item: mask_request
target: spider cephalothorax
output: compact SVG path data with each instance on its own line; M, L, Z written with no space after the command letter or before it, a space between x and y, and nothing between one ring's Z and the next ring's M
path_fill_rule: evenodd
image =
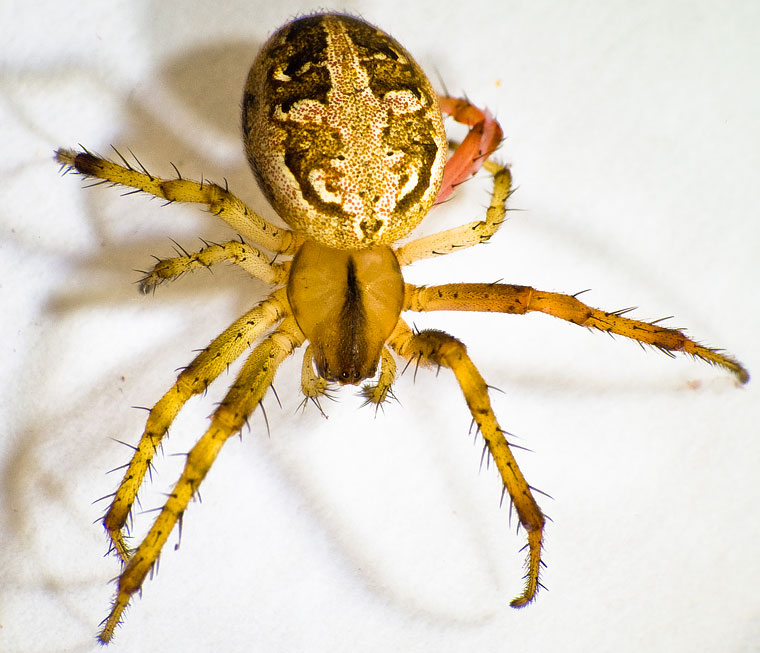
M489 158L501 142L502 130L490 114L463 100L436 96L424 74L404 48L382 31L355 17L324 13L289 22L269 39L251 68L243 99L243 131L247 155L264 194L292 230L282 229L262 219L224 187L182 179L161 179L122 160L123 166L84 151L58 150L57 161L81 174L132 187L167 200L202 203L240 234L243 239L209 245L197 252L159 261L140 283L144 293L188 271L227 260L275 287L272 293L214 339L178 377L176 382L150 411L145 430L104 520L113 548L124 564L114 605L99 637L107 643L134 593L138 591L226 440L240 431L269 388L280 363L306 342L301 383L305 398L317 401L332 381L347 385L374 379L361 389L370 404L384 402L397 375L394 354L406 362L452 369L529 541L525 590L510 603L517 608L529 603L538 592L544 517L493 413L486 384L459 340L439 330L412 331L401 316L403 311L485 311L522 314L536 310L585 327L621 335L668 352L684 352L730 370L743 383L750 377L735 359L688 339L682 332L587 306L576 297L511 284L461 283L427 287L405 283L400 268L420 259L442 255L487 241L503 223L511 185L510 171ZM144 540L133 550L126 545L125 528L152 458L176 415L190 397L203 391L237 358L253 346L237 378L211 418L209 428L188 454L183 473ZM483 166L493 177L492 199L483 219L396 246L396 241L411 232L432 206ZM460 146L449 157L441 113L471 128Z

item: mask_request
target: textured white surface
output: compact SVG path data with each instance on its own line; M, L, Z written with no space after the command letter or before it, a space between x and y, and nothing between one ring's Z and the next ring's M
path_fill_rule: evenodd
M269 438L261 416L251 418L252 431L228 444L186 519L181 549L166 548L158 578L147 583L117 635L115 651L504 651L760 651L759 412L758 381L738 390L728 375L687 359L676 360L545 318L433 314L413 317L418 326L437 325L463 338L488 382L504 390L493 401L501 423L535 453L518 453L529 482L556 497L540 501L554 521L547 528L545 591L534 605L517 613L506 604L520 589L523 539L507 523L494 470L478 472L480 449L467 434L470 419L449 374L406 374L395 389L400 401L375 418L347 388L324 421L312 410L297 414L299 360L287 365L276 382L283 409L268 398ZM188 248L229 234L196 207L169 207L103 187L83 191L76 177L61 178L51 157L55 146L130 147L156 173L171 174L170 160L189 177L221 180L271 218L251 178L239 142L238 105L248 66L268 33L311 6L298 2L115 2L4 3L0 11L0 116L2 183L0 190L1 404L0 481L0 651L94 651L97 624L106 613L118 564L107 557L94 499L113 491L129 450L112 439L136 443L145 416L131 405L152 405L173 380L174 371L265 292L234 268L188 277L148 298L137 295L134 270L171 251L170 236ZM698 339L733 351L752 371L759 372L757 177L760 170L758 4L673 2L440 2L353 2L341 5L395 34L439 83L497 111L508 137L500 156L511 163L518 187L510 220L489 246L415 266L407 276L416 283L501 279L569 293L591 287L588 302L611 310L635 304L644 319L669 315ZM478 216L489 184L475 182L422 225L427 233ZM172 430L165 454L187 451L223 389L194 401ZM151 509L171 487L182 458L166 454L142 500Z

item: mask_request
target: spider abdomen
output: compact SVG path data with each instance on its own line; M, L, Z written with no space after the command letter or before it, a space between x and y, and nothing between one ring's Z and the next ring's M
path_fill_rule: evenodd
M425 74L407 51L387 34L359 19L340 14L320 14L293 21L276 32L263 47L250 71L243 98L243 128L246 153L262 189L280 216L293 228L332 248L357 249L390 244L409 233L427 213L439 192L448 148L437 97Z

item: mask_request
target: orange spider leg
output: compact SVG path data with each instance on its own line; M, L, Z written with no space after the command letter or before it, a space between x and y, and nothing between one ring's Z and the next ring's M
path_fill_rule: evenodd
M398 324L389 341L390 346L405 360L419 364L450 368L457 379L467 404L500 474L503 484L517 513L520 523L528 533L528 550L526 584L523 593L511 601L510 605L517 608L525 606L534 599L540 585L539 578L543 532L545 518L532 494L530 486L521 472L494 414L491 406L486 383L466 352L466 347L457 339L441 331L429 330L413 333L402 319Z
M485 161L499 146L503 138L503 133L499 124L487 110L481 110L463 98L439 97L439 104L442 112L450 116L456 121L470 127L470 131L446 163L441 188L436 199L436 205L449 198L457 186L478 171Z
M293 318L289 317L253 351L243 366L234 384L211 418L211 426L188 454L183 472L149 532L126 564L118 580L118 590L111 612L105 621L98 639L103 643L109 642L132 595L140 589L149 571L153 568L167 539L189 504L216 458L224 443L241 429L257 406L272 383L277 369L281 362L303 343L304 337Z
M131 556L123 531L142 483L157 449L180 410L190 397L205 391L209 384L262 335L265 331L290 314L285 289L279 289L263 302L234 322L194 359L192 363L180 373L175 384L150 411L144 431L103 522L115 550L123 562Z
M501 284L458 283L427 287L417 287L407 283L404 310L423 311L451 310L464 311L497 312L519 314L538 311L578 325L623 336L654 347L667 353L682 352L731 371L742 384L749 380L749 373L739 362L715 349L703 346L686 336L679 330L662 327L657 324L630 319L621 314L625 311L608 312L590 307L579 300L575 296L538 290L528 286Z

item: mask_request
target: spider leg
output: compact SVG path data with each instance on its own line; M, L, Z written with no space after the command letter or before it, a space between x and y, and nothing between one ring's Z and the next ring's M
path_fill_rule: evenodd
M500 125L487 110L482 110L465 99L443 96L439 96L439 104L443 113L449 115L457 122L469 126L470 130L464 140L456 148L446 164L440 190L436 200L436 204L443 202L454 192L456 186L475 174L501 143L503 135Z
M541 312L575 324L626 337L668 353L683 352L712 364L723 367L733 373L742 384L749 380L749 373L738 361L718 350L701 345L675 329L668 329L657 324L634 320L626 317L620 312L607 312L588 306L572 295L543 291L527 286L500 284L457 283L428 287L417 287L407 283L404 310L421 311L452 310L524 314L535 311Z
M396 363L391 353L386 346L384 347L381 354L381 370L376 384L365 384L361 390L361 394L365 397L366 401L365 405L370 403L375 404L376 408L385 402L390 392L393 397L391 389L396 377Z
M448 254L456 250L480 244L489 240L505 220L506 210L506 202L511 192L511 174L508 168L489 160L484 162L483 167L493 175L493 189L491 199L484 220L479 220L410 241L394 250L401 267L422 259Z
M112 183L130 187L173 202L186 202L206 204L212 212L226 222L246 239L270 251L293 255L300 241L294 233L267 222L226 189L216 184L204 181L199 182L183 179L180 175L175 179L162 179L151 174L139 164L141 170L135 169L118 153L125 165L121 165L87 152L61 149L56 152L56 158L67 170L73 170L87 177L96 177Z
M211 418L211 424L203 436L189 452L182 474L150 530L124 567L118 581L118 591L111 611L99 636L100 643L106 643L111 640L124 610L129 603L132 595L140 589L147 575L157 560L162 548L174 527L183 514L215 460L224 443L244 426L248 417L255 409L272 383L278 366L305 340L293 317L287 317L282 324L256 347L245 362L234 384Z
M313 401L324 417L325 415L319 402L319 398L324 395L328 395L329 387L328 381L317 374L314 368L313 357L313 348L311 344L306 347L303 360L301 379L301 388L305 398L301 406L305 406L308 401Z
M266 331L291 313L284 288L274 292L269 298L235 321L200 353L189 366L180 373L175 384L150 411L143 434L103 522L111 540L113 548L125 563L130 557L130 551L125 540L123 529L128 520L138 492L160 443L180 410L190 397L205 391L209 384Z
M545 519L531 492L531 488L522 474L492 410L488 393L487 385L467 354L464 344L455 338L441 331L429 330L413 333L402 319L398 324L389 341L390 346L405 360L419 364L447 367L452 370L463 392L466 402L501 476L503 484L513 503L521 525L525 528L528 536L528 549L526 583L523 593L511 601L512 607L523 607L533 600L539 588L539 574L541 563L541 552Z
M471 128L464 140L455 150L445 167L441 188L436 200L436 204L443 202L450 196L458 185L477 172L483 166L494 176L494 188L485 220L474 221L461 226L411 241L394 250L401 267L422 259L447 254L457 249L468 247L487 241L498 229L505 219L506 203L511 187L511 175L508 169L488 159L501 142L503 135L500 125L487 111L480 109L464 99L448 97L439 97L439 103L443 112Z
M254 277L271 284L284 284L287 280L287 268L289 264L270 262L269 257L256 248L237 240L217 244L210 244L195 253L159 260L150 272L141 280L139 285L141 292L148 293L164 282L175 279L187 272L200 268L208 268L216 264L226 261L239 265Z

